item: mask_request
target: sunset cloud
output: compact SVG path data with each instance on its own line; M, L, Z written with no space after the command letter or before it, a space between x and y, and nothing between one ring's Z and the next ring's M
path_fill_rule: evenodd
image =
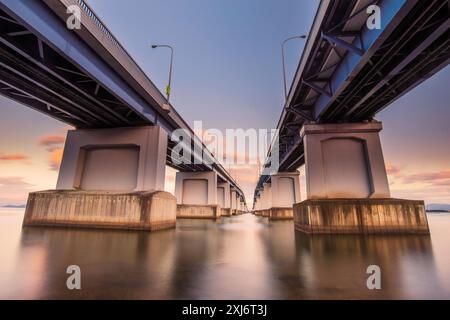
M60 165L62 160L63 152L63 148L59 148L52 151L49 157L49 161L50 167L51 169L56 171L59 170Z
M65 142L65 135L48 134L39 138L39 144L45 147L50 154L48 160L50 169L55 171L59 170L60 165L62 160L63 151L63 147Z
M386 167L390 180L391 192L393 196L399 198L424 200L429 203L432 202L450 202L450 170L444 170L432 172L425 172L407 173L394 165L387 164Z
M404 183L423 183L438 186L450 186L450 170L443 170L445 171L431 172L421 173L409 175L404 177L403 180Z
M0 154L0 161L21 161L28 160L29 158L28 156L21 154Z
M392 176L397 177L401 175L401 169L393 164L387 163L386 166L386 170L388 175Z
M65 142L65 136L61 135L47 135L40 137L39 142L40 145L46 147L48 151L52 151L56 149L61 147Z

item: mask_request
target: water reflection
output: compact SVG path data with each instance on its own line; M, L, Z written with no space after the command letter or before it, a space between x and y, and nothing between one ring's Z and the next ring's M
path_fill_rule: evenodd
M395 298L449 298L449 279L447 239L447 232L443 232L442 223L450 229L450 216L446 220L430 218L430 227L437 220L440 226L429 236L308 236L294 231L292 222L269 223L266 219L249 215L222 219L218 221L182 220L178 222L177 229L149 233L143 232L53 228L20 228L22 214L16 214L13 221L0 213L0 262L0 298L24 298L29 299L72 298L197 299L278 299ZM66 289L66 267L72 264L80 265L82 272L82 291L70 291ZM366 288L366 267L372 264L380 265L382 272L382 291L371 291Z

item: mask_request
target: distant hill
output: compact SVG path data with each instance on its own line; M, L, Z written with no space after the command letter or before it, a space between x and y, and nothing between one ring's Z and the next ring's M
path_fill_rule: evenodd
M427 211L441 211L450 212L450 204L428 204L426 207Z
M26 205L24 204L20 204L22 205L5 205L1 207L3 208L26 208Z

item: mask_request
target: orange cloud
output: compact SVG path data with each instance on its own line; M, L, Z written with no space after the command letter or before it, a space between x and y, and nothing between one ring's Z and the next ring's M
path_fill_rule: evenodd
M39 145L46 147L47 151L50 152L49 159L49 165L51 169L56 171L59 170L60 165L62 160L63 150L63 146L66 139L64 135L51 134L39 137Z
M25 155L21 154L0 154L0 161L20 161L27 160L29 157Z
M450 170L445 170L443 171L414 174L404 177L403 182L406 183L424 183L437 186L450 186Z
M62 160L63 152L63 148L57 148L59 149L54 149L51 153L49 159L50 167L51 169L56 171L59 170L60 165Z
M39 140L39 144L43 146L47 147L47 150L52 151L57 148L58 148L65 143L65 136L61 135L45 135L47 136L42 136Z
M402 173L394 167L392 176L394 181L391 184L391 192L394 197L400 198L424 200L428 203L439 202L450 202L450 170L446 170L431 172L423 172L408 174Z
M388 175L394 176L396 177L400 176L401 172L400 168L392 164L388 163L386 165L386 170Z

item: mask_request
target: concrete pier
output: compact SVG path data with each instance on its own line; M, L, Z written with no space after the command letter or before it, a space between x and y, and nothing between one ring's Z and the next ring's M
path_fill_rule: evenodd
M382 126L380 122L306 125L302 128L301 133L305 147L305 159L307 194L307 200L294 205L294 214L295 228L300 231L311 233L410 233L425 234L429 233L428 225L423 201L416 201L391 199L386 171L379 136Z
M221 214L221 210L217 200L218 187L217 180L217 173L210 171L212 172L177 172L176 176L175 195L177 199L177 218L192 218L215 219L219 218Z
M72 130L68 132L56 190L30 193L24 219L24 226L50 225L100 228L113 228L153 230L176 227L176 200L174 196L164 191L167 140L167 134L158 126L135 128L93 129Z
M236 188L231 188L230 196L231 206L231 214L233 215L237 215L238 207L238 200L239 198L237 193L235 189Z
M307 233L316 234L332 233L337 234L341 233L364 234L429 234L428 226L424 202L420 201L392 199L318 199L316 200L307 200L294 205L295 218L294 221L296 230Z
M232 216L231 205L231 191L230 184L227 182L218 182L217 187L217 200L218 204L220 207L220 216L223 216L228 217Z
M105 228L144 230L151 231L170 228L174 228L176 223L176 198L168 192L158 191L149 193L145 192L138 192L124 193L65 190L51 190L32 193L29 196L23 226L51 226L74 227Z
M198 219L217 219L221 217L222 212L220 206L216 205L192 205L194 204L186 205L182 204L177 206L177 218Z
M256 199L255 210L256 214L264 217L268 217L271 220L288 220L293 219L293 205L300 200L300 191L299 172L283 172L277 174L271 175L270 183L264 183L260 196Z

